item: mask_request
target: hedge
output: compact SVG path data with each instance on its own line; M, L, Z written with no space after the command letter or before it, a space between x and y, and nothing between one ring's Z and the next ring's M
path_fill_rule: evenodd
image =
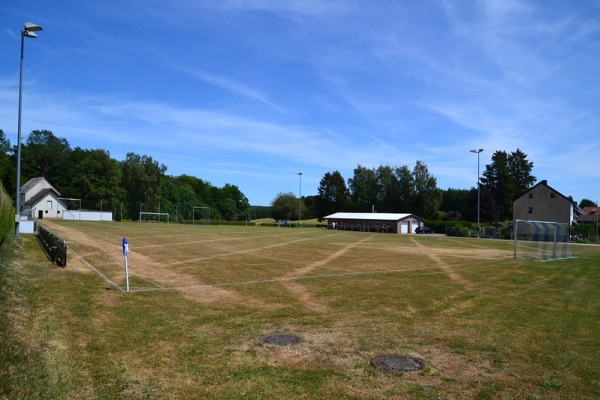
M13 233L14 227L14 209L12 200L3 187L2 183L0 181L0 246L8 236Z

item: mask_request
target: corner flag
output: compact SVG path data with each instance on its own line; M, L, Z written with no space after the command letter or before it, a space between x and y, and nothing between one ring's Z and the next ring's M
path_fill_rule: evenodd
M129 280L128 265L127 260L128 252L129 252L127 239L124 236L123 239L122 243L123 249L123 253L125 269L126 281L126 290L128 293L130 288L129 285Z

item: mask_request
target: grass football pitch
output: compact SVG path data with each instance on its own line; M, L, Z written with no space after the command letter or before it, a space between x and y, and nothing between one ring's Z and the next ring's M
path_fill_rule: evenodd
M573 245L576 258L542 263L514 259L511 241L333 231L324 229L61 221L42 221L45 226L66 241L70 249L67 268L54 267L33 236L24 235L0 277L4 297L0 304L4 328L0 328L0 398L141 399L600 399L600 246ZM424 361L421 371L397 373L382 371L372 365L373 358L383 355L403 355ZM261 343L261 338L275 333L298 335L302 342L288 346ZM126 292L122 239L127 237L130 292Z

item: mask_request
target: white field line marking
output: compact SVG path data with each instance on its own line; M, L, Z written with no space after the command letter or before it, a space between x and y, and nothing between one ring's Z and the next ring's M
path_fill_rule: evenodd
M240 236L223 238L206 238L209 236L203 236L199 238L197 235L192 235L188 234L183 236L189 236L193 237L193 240L183 242L169 243L169 247L178 246L187 246L197 244L203 244L244 240L248 239L248 235L240 234ZM262 234L249 237L254 238L264 238L275 237L290 236L295 234L295 232L285 232L287 233L269 234ZM159 236L149 236L147 237L143 236L135 237L138 241L150 238L154 239L162 237L169 238L174 237L171 235L163 235ZM136 248L140 249L162 247L167 246L164 244L147 244L149 245L137 246ZM331 237L340 235L338 234L332 234Z
M289 241L282 243L277 243L261 247L254 248L236 251L226 252L209 256L200 257L179 261L168 263L168 266L174 266L188 263L193 262L204 261L212 259L216 259L225 258L236 255L252 253L259 252L268 249L279 247L283 247L288 245L311 240L319 240L323 237L310 237L296 240Z
M166 289L166 287L162 285L155 281L151 280L151 279L136 275L135 277L138 279L139 279L154 285L160 288L162 288ZM130 287L130 292L132 291Z
M409 239L420 249L424 251L431 261L433 261L436 266L443 270L450 279L457 282L467 285L472 284L468 280L464 278L459 274L454 271L450 266L443 262L442 258L438 255L431 252L427 252L426 246L424 245L412 237Z
M70 251L74 254L86 265L91 269L94 271L103 279L109 284L117 289L122 292L125 292L125 289L121 287L121 286L114 282L103 273L97 269L70 247L68 247Z
M218 287L237 286L270 283L277 283L315 279L366 275L389 274L408 272L413 272L426 270L430 270L429 274L436 275L445 275L444 272L436 268L432 269L432 267L415 267L411 268L386 270L366 271L338 273L315 275L281 278L236 282L198 285L183 287L170 287L131 289L130 292L164 291L180 291L211 288Z
M358 241L345 246L336 252L330 255L323 259L314 262L302 268L293 271L285 275L283 278L285 278L303 275L340 257L346 253L351 249L373 238L373 235Z

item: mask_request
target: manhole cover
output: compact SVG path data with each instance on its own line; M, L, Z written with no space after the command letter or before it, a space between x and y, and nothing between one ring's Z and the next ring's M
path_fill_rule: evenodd
M273 333L260 337L257 344L263 345L267 344L281 346L289 346L297 344L303 341L299 336L289 333Z
M385 372L406 372L423 370L425 368L425 364L423 360L417 358L399 355L382 355L372 359L371 363L376 368Z

